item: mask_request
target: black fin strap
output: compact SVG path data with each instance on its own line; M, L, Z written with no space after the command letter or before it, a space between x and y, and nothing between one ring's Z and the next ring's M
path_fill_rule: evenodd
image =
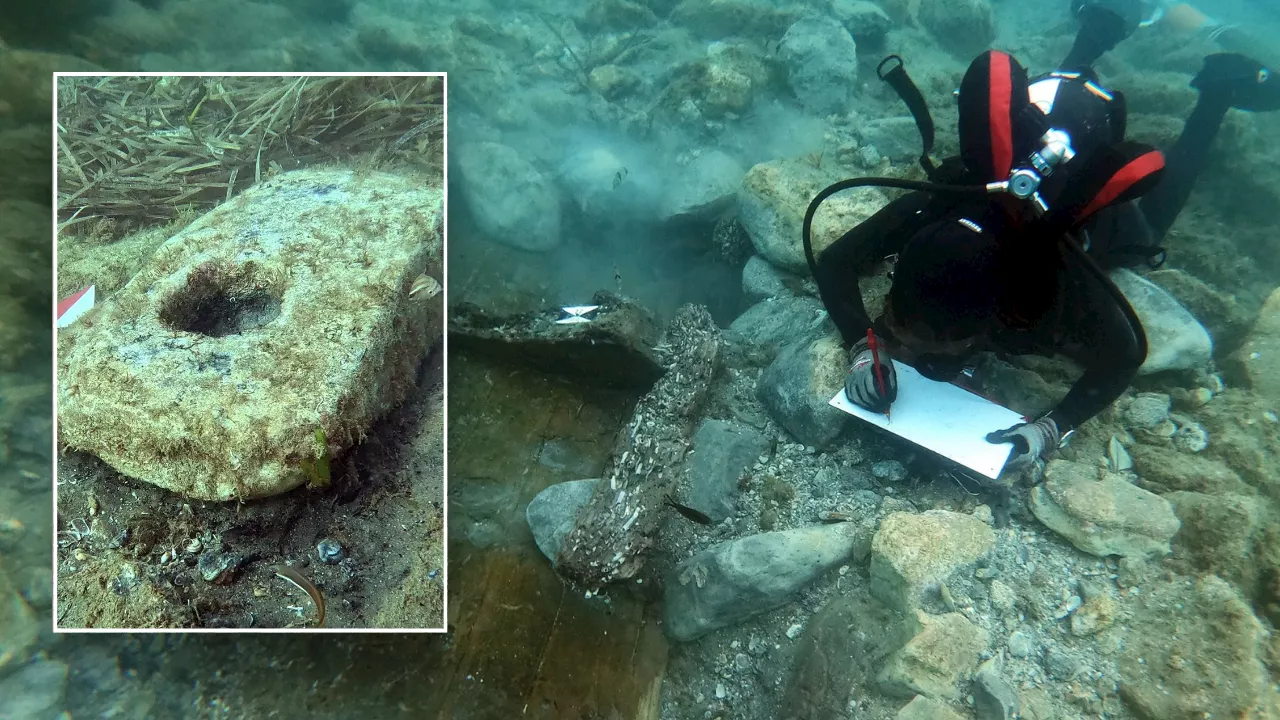
M923 143L923 151L919 159L919 163L929 178L934 180L937 168L930 157L935 142L935 127L924 97L904 69L904 64L899 55L889 55L877 66L877 74L881 80L889 84L908 108L916 124ZM885 72L885 65L896 62L894 67Z

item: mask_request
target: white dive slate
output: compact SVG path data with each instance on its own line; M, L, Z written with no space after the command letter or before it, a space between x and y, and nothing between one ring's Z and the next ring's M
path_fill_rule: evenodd
M290 490L309 480L302 463L317 457L320 430L333 454L355 443L377 418L399 403L412 385L416 366L441 335L441 297L408 296L415 279L424 272L441 277L443 204L439 181L413 175L312 168L284 174L257 185L205 215L164 243L127 285L59 335L58 440L64 446L93 453L123 473L193 498L220 500L266 496Z
M984 436L993 431L1007 428L1027 420L1023 416L953 384L929 380L904 363L893 360L898 380L898 395L889 419L883 414L869 412L849 402L842 388L830 402L832 406L952 460L989 478L996 479L1009 457L1012 445L988 443Z

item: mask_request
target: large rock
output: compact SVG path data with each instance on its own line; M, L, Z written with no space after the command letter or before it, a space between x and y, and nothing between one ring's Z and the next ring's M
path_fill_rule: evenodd
M693 455L689 463L690 491L686 504L703 512L716 523L736 512L741 476L747 468L770 448L770 439L754 429L739 422L707 419L700 425L693 438Z
M995 40L996 28L993 10L988 0L907 0L907 4L917 6L916 17L920 24L931 32L943 47L957 57L967 62L974 56L988 49Z
M317 434L322 430L330 455L349 447L381 416L399 404L413 384L418 363L441 337L442 298L407 292L424 270L438 278L442 267L442 190L416 176L328 169L289 172L257 185L205 215L159 247L133 280L89 315L59 334L59 442L93 453L123 473L193 498L216 500L259 497L284 492L309 481L303 465L321 454Z
M1275 409L1280 411L1280 287L1269 295L1243 345L1233 358L1237 371L1235 375L1244 380L1252 389Z
M873 680L888 656L903 646L917 629L914 623L864 594L836 595L810 619L797 643L791 678L782 703L788 719L805 720L843 720L847 718L850 699Z
M850 416L828 404L830 400L844 385L846 354L837 335L821 335L796 342L786 347L758 377L756 389L757 397L774 419L798 441L809 446L824 447L838 436Z
M738 192L739 220L750 236L757 252L770 262L786 270L808 274L809 268L803 251L801 230L803 219L809 204L817 192L839 178L825 174L807 159L773 161L756 165L748 171ZM846 232L882 208L888 202L883 193L873 187L840 192L824 201L814 219L812 245L815 256Z
M4 674L10 665L22 662L30 653L39 633L39 625L32 610L21 596L7 574L0 567L0 675Z
M872 546L871 577L871 593L891 607L907 613L918 608L925 593L956 572L972 567L976 561L994 547L995 535L991 527L972 515L940 510L931 510L921 514L894 512L884 519L875 535Z
M600 482L599 478L556 483L549 486L537 494L526 507L526 520L539 550L553 563L558 555L564 539L573 528L578 511L588 503Z
M1253 589L1257 583L1262 553L1256 542L1255 533L1273 523L1265 505L1254 497L1230 494L1210 495L1194 492L1174 492L1164 496L1171 504L1182 526L1172 541L1176 559L1186 562L1193 571L1216 575L1233 583L1238 588Z
M1129 624L1131 628L1118 664L1121 696L1139 717L1149 720L1190 720L1194 718L1268 718L1267 707L1274 708L1275 695L1261 661L1268 635L1251 611L1250 607L1226 582L1212 575L1195 581L1185 580L1170 584L1149 586L1138 598L1140 605Z
M53 112L53 72L101 72L101 68L87 61L76 57L53 53L4 47L0 54L0 97L3 101L3 110L0 114L7 122L48 122ZM12 41L17 41L21 38L8 38Z
M834 0L831 4L832 15L844 26L857 42L868 41L875 43L882 41L885 35L892 28L892 20L878 5L868 0Z
M758 255L752 255L743 267L742 288L744 302L755 304L772 297L790 296L795 294L795 288L799 282L798 278L788 273L783 272Z
M1135 469L1140 476L1139 485L1158 494L1181 490L1212 494L1234 493L1249 494L1252 490L1239 474L1219 460L1184 454L1172 455L1167 448L1138 443L1129 448Z
M786 345L803 340L824 323L827 315L821 301L813 297L788 295L759 301L732 322L725 336L731 342L742 344L772 360Z
M53 720L70 716L64 713L65 695L69 667L62 661L39 659L19 669L11 675L0 679L0 718L10 718L28 720Z
M867 531L851 522L754 535L716 545L680 563L666 585L663 612L666 634L674 640L688 641L788 602L792 595L831 569L843 563L860 561L868 552L869 540Z
M733 206L738 188L745 173L745 168L735 159L722 152L713 150L701 154L687 165L678 179L667 187L662 203L660 213L663 220L711 220Z
M1167 500L1109 473L1099 480L1097 467L1055 459L1047 466L1044 482L1032 489L1030 497L1031 510L1038 520L1081 550L1099 556L1118 555L1124 557L1143 558L1170 553L1170 541L1177 532L1180 524Z
M619 193L624 192L622 182L628 173L621 158L605 147L589 147L570 156L561 164L558 171L559 181L579 211L585 216L598 220L616 220L619 207ZM506 242L501 236L493 235L494 239ZM481 213L493 212L487 208L481 208ZM525 249L544 249L540 247L529 247ZM517 243L525 241L520 239L515 239Z
M775 39L803 13L804 9L798 6L779 7L753 0L681 0L672 11L671 22L675 26L687 29L702 39L717 39L737 36L762 40L766 38Z
M647 392L664 372L653 349L659 342L661 328L649 309L606 291L598 291L589 302L598 308L587 316L588 322L560 323L567 316L560 307L515 314L494 313L473 304L460 303L450 307L449 328L451 347L489 356L503 362L528 366L545 373L564 376L575 383L607 386Z
M849 32L838 20L822 16L812 16L799 20L789 28L779 44L779 53L787 68L788 81L795 95L808 110L820 114L842 113L847 110L853 91L856 87L858 61L855 42Z
M1243 340L1252 319L1249 314L1239 303L1234 295L1218 290L1191 274L1179 269L1162 269L1150 273L1147 278L1168 292L1203 325L1212 338L1215 350L1218 354L1235 349ZM1127 101L1134 102L1129 85L1125 84ZM1168 86L1162 83L1159 86L1162 92L1167 91ZM1180 111L1176 115L1183 116L1186 112Z
M561 240L560 196L554 184L527 159L512 147L492 142L462 144L453 154L461 197L465 200L479 229L492 240L523 250L545 252L558 246Z
M957 700L961 698L960 683L967 681L981 659L980 654L987 649L989 641L988 633L957 612L933 616L916 610L916 631L913 637L887 661L878 678L878 685L883 692L891 696L908 697L918 694L940 700Z
M1204 368L1213 356L1213 342L1204 326L1164 289L1127 269L1119 268L1111 272L1111 277L1130 303L1142 324L1148 343L1148 356L1138 372L1143 375L1169 370L1198 370Z

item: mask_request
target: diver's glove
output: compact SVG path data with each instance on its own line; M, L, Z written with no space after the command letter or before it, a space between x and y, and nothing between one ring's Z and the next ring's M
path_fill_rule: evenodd
M897 396L896 372L890 355L877 336L877 353L879 358L885 391L881 393L874 365L874 357L866 338L860 338L852 347L849 354L851 366L845 382L845 392L849 401L871 412L886 413Z
M1280 80L1267 68L1257 61L1247 56L1235 53L1217 53L1205 57L1202 69L1192 80L1191 85L1202 93L1219 94L1233 107L1244 111L1263 112L1280 110Z
M1055 421L1047 416L1032 423L1021 423L1010 428L989 433L986 437L987 442L998 444L1008 442L1013 443L1014 451L1004 468L1008 471L1021 471L1036 461L1043 458L1058 447L1061 441L1061 434Z

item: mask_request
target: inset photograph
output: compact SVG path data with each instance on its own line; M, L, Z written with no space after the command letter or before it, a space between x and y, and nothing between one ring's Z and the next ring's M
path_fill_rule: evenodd
M56 453L55 628L60 631L170 629L444 631L446 591L444 258L445 254L445 75L59 75L56 79Z

